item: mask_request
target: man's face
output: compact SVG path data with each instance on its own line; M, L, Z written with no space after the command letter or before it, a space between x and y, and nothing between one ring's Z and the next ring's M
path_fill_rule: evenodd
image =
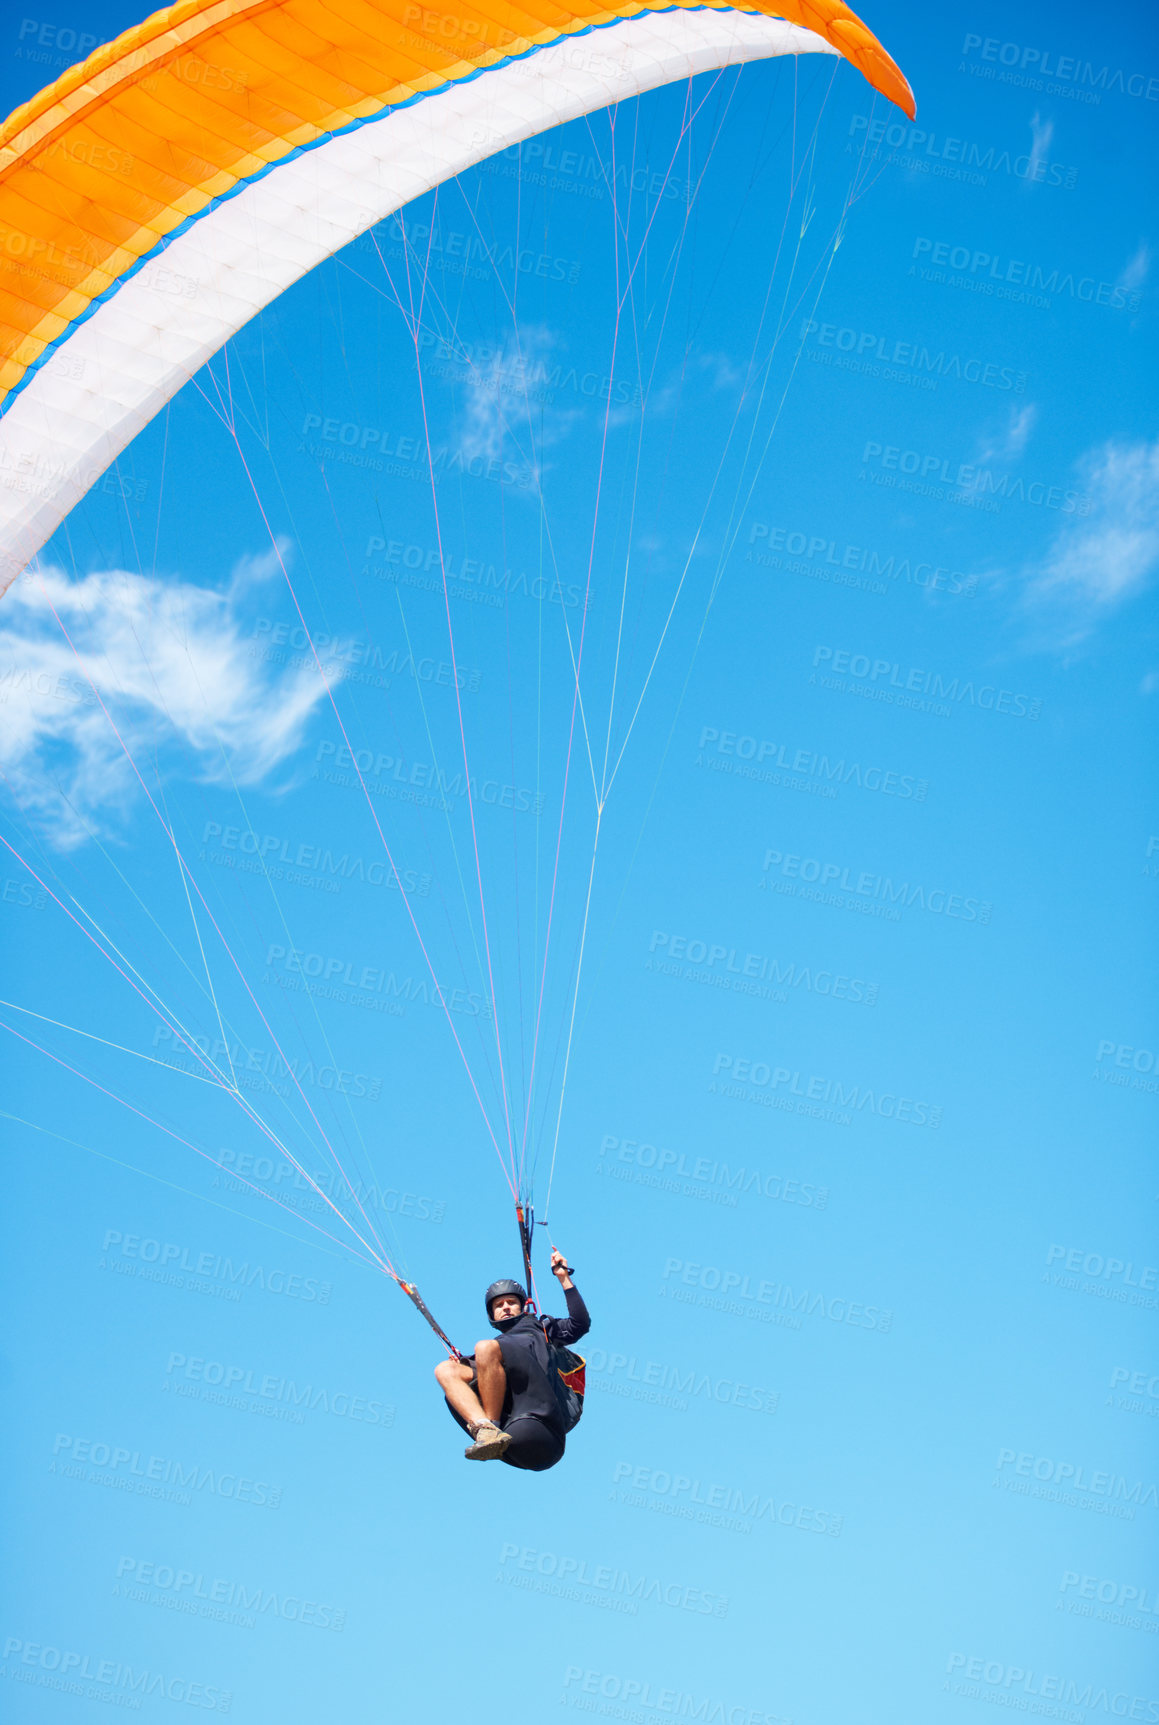
M517 1295L511 1294L497 1296L491 1303L491 1317L494 1322L501 1322L518 1317L522 1314L523 1303Z

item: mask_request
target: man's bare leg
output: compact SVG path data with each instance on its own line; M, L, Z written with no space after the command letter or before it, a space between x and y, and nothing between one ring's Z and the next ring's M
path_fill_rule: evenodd
M435 1375L450 1406L471 1427L488 1421L479 1398L471 1387L472 1369L464 1363L449 1359L440 1362L435 1371Z
M506 1377L498 1342L488 1339L478 1343L476 1351L476 1373L479 1389L478 1396L471 1386L472 1368L464 1363L452 1360L441 1361L434 1373L450 1406L466 1423L475 1442L466 1453L470 1459L497 1459L510 1442L509 1437L498 1429L506 1390ZM494 1427L494 1431L480 1438L479 1427Z
M478 1342L475 1352L478 1392L485 1416L491 1424L499 1425L506 1393L506 1376L499 1342L492 1338Z

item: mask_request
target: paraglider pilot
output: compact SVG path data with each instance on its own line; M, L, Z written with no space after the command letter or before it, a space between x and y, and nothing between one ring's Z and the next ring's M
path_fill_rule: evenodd
M454 1419L474 1440L464 1453L469 1460L501 1459L509 1465L532 1471L548 1470L562 1458L565 1446L565 1424L553 1378L556 1374L550 1348L566 1348L589 1332L590 1320L585 1303L573 1284L567 1259L553 1248L550 1267L565 1294L568 1318L537 1317L526 1310L526 1290L514 1280L498 1280L487 1289L485 1299L489 1321L501 1337L479 1341L471 1358L441 1361L435 1373Z

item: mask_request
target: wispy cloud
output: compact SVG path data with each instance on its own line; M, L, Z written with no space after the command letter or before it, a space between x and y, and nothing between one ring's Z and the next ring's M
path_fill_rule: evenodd
M1031 120L1032 141L1025 181L1026 185L1034 185L1037 180L1037 171L1040 165L1046 158L1053 136L1054 126L1053 121L1042 121L1036 111Z
M996 460L1011 461L1021 457L1032 433L1038 417L1038 409L1033 403L1018 407L1011 406L1004 424L981 439L975 457L975 465L983 466Z
M696 357L694 363L701 372L709 374L711 386L717 390L738 391L745 381L745 372L730 355L723 352L701 352Z
M459 443L464 459L471 461L480 457L491 460L506 454L526 463L526 428L530 419L540 442L552 440L539 431L540 408L549 371L547 358L556 343L550 329L531 325L521 328L518 343L514 338L485 358L472 363L465 379ZM561 415L556 409L551 417L558 434Z
M480 457L491 459L501 454L510 414L514 404L511 399L519 388L520 375L515 359L500 351L487 361L472 368L466 380L460 445L464 456L468 461Z
M1149 273L1151 257L1150 249L1145 242L1140 242L1139 246L1120 274L1117 285L1128 292L1135 292L1141 288Z
M294 750L325 689L315 667L278 670L252 655L252 633L241 610L247 597L276 571L289 549L283 545L265 556L240 560L223 590L116 570L71 579L55 567L24 575L0 602L0 771L19 804L64 848L83 842L89 828L108 831L142 793L126 750L147 778L159 752L185 753L197 778L253 784L266 779ZM339 667L326 667L332 683L342 674Z
M1159 570L1159 441L1128 443L1109 442L1089 452L1080 463L1084 491L1092 501L1088 515L1065 520L1041 564L1028 570L1027 598L1037 608L1055 611L1066 642L1082 640L1100 620L1148 588Z

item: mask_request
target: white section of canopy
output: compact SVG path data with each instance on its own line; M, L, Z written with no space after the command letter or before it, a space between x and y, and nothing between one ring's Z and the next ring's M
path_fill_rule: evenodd
M17 396L0 422L0 595L31 560L71 510L135 436L233 334L310 269L416 197L487 157L570 120L677 80L747 61L803 52L838 52L813 31L761 15L706 9L648 13L563 41L454 85L308 150L209 210L72 331Z

